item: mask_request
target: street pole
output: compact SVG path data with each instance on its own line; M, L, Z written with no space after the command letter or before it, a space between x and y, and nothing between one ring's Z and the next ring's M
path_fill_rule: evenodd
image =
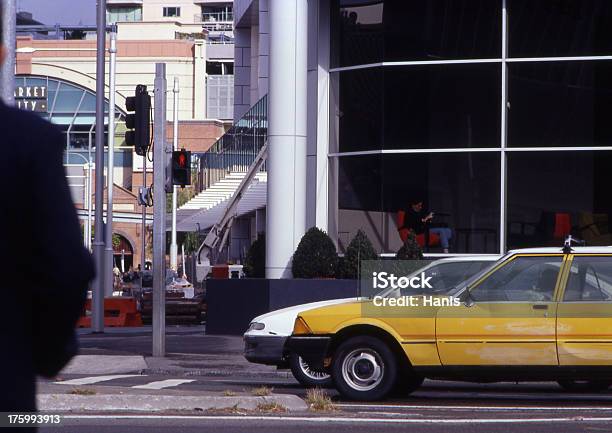
M177 187L173 185L172 200L172 224L171 233L170 256L170 267L174 270L178 270L178 261L177 254L178 256L177 243L177 216L176 212L177 204ZM179 91L179 81L178 77L174 77L173 96L173 150L178 150L178 113Z
M97 7L97 51L96 74L96 109L95 164L95 232L93 246L93 252L96 270L96 276L92 288L92 323L93 333L104 333L104 242L103 238L104 232L103 224L104 186L104 133L105 71L106 19L106 0L98 0Z
M89 181L87 195L88 193L88 204L87 227L87 247L90 253L92 252L92 226L93 214L92 191L93 187L92 168L93 168L92 161L92 130L94 126L93 124L88 134L88 176Z
M110 65L109 100L108 127L108 147L107 170L107 214L105 230L105 242L106 246L104 291L105 297L109 297L113 295L114 287L114 280L113 276L114 262L113 231L113 196L114 174L114 153L115 131L115 114L116 102L115 98L116 78L116 55L117 51L116 42L116 25L113 25L110 36L110 57L109 61Z
M1 88L2 98L5 104L9 106L14 106L15 76L15 61L16 39L16 0L3 0L2 5L3 16L1 17L3 25L3 44L6 50L6 58L1 68L0 84Z
M145 269L146 255L146 227L147 205L142 204L142 217L141 240L141 291L143 288L142 284L143 280L142 276ZM147 185L147 167L148 149L143 157L143 188L146 189Z
M153 233L153 315L152 319L153 331L153 344L152 353L154 357L165 357L165 258L166 236L166 192L165 188L167 160L166 135L166 100L167 96L166 65L162 63L157 63L156 68L154 110L154 158L153 162L154 174L154 210Z

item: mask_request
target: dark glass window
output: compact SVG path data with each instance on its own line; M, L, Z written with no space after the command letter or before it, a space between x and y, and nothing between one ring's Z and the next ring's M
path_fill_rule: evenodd
M407 210L411 201L421 200L427 212L435 212L430 228L447 229L451 234L450 252L493 253L498 252L499 220L500 157L498 152L477 153L374 155L339 158L339 211L338 231L341 246L352 238L359 229L366 231L378 252L396 252L402 245L397 224L399 212ZM442 245L431 236L430 246L425 248L431 252L442 252Z
M459 59L470 58L497 58L501 56L501 0L385 0L383 17L384 27L384 61Z
M612 111L612 61L590 61L572 62L530 62L509 64L508 145L516 147L556 146L612 146L612 123L609 116Z
M555 152L512 152L508 154L508 248L516 248L534 246L561 246L566 236L570 234L586 241L588 245L612 245L612 197L608 191L612 182L612 152L595 152L587 151Z
M332 0L331 5L332 63L333 67L374 63L384 61L431 60L477 58L496 58L501 56L501 1L489 0Z
M500 145L501 68L499 64L462 64L458 65L443 65L396 67L384 68L384 148L389 149L414 148L443 148L496 147Z
M612 54L612 2L605 0L508 0L509 44L509 56L517 57L575 56Z
M382 61L384 44L383 39L383 0L331 0L331 63L332 67L374 63Z
M383 77L382 68L372 68L341 72L336 75L338 92L338 109L337 113L339 130L339 151L344 152L378 149L382 148L383 111Z

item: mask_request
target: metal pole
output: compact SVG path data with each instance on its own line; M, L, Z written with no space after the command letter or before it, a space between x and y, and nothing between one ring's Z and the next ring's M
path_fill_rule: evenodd
M147 206L142 204L142 218L141 241L141 289L143 289L142 283L143 279L142 278L143 272L145 268L146 256L146 226ZM147 186L147 166L148 150L143 157L143 187L146 188Z
M152 319L153 331L153 344L152 353L154 357L165 357L165 258L166 236L166 193L165 189L167 158L166 139L166 93L167 89L166 74L166 65L162 63L156 63L154 115L154 209L153 234L153 315Z
M10 106L14 106L15 76L15 61L16 39L16 0L4 0L2 3L3 16L1 18L3 22L3 44L6 50L7 57L1 67L1 96L5 104Z
M93 246L93 251L96 268L96 276L92 288L92 324L93 332L99 333L104 332L104 244L103 236L104 232L103 226L104 184L104 140L105 58L106 32L106 0L98 0L97 7L97 47L96 80L96 117L95 158L95 232Z
M90 128L89 134L88 145L88 177L89 181L88 186L88 201L87 232L88 230L87 245L88 249L91 253L92 249L92 221L93 217L92 198L93 181L92 176L92 157L91 153L92 149L92 133Z
M113 25L110 36L110 57L109 61L110 65L110 79L108 125L108 147L107 170L107 214L105 230L105 241L106 245L105 254L105 297L113 296L114 286L113 270L114 266L113 229L113 196L114 174L114 153L115 131L115 109L116 103L115 99L116 77L116 55L117 51L116 44L116 26Z
M177 187L173 185L172 200L172 226L171 233L170 256L170 267L174 270L178 270L177 231L177 217L176 213L177 203ZM178 77L174 77L173 96L173 150L178 150L178 113L179 91L179 81Z

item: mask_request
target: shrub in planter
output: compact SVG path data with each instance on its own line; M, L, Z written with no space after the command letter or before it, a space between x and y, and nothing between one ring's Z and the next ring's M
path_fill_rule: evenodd
M408 236L404 244L396 254L396 258L399 260L423 260L423 254L422 250L417 241L415 233L411 231Z
M375 260L379 258L371 242L367 236L362 230L359 230L347 247L346 253L342 262L342 266L339 266L343 278L355 279L359 279L360 262L366 260Z
M265 233L259 233L256 240L251 245L246 255L244 267L244 272L247 277L252 278L265 278L265 254L266 248L265 237Z
M292 265L293 278L332 278L336 276L337 264L338 258L335 247L330 237L323 231L315 226L307 231L301 240L293 256Z

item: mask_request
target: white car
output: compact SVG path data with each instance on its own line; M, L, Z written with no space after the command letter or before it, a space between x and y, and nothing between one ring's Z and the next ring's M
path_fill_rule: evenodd
M244 356L250 362L277 366L279 368L290 368L295 378L302 384L306 386L318 386L323 387L331 385L331 378L326 372L313 370L298 356L288 351L285 345L287 338L291 335L295 321L299 313L311 309L338 304L354 302L357 298L346 298L303 304L289 307L261 315L253 319L244 335L245 347ZM458 284L479 272L490 265L498 259L499 255L489 255L485 256L457 257L442 259L431 262L414 273L427 271L443 279L443 284L449 286Z

